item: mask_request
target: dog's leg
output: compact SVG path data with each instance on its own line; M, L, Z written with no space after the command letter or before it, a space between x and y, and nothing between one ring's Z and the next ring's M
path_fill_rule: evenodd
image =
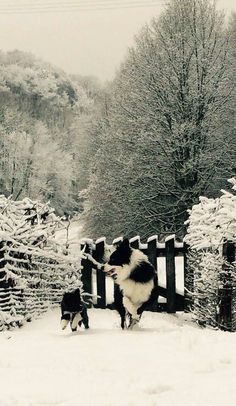
M61 317L61 327L63 331L67 326L70 320L71 316L72 315L68 312L63 312L62 316Z
M119 314L121 319L121 328L124 329L126 328L126 310L123 304L123 295L118 285L116 284L115 283L114 296L114 301L115 307Z
M138 308L137 313L141 316L142 312L146 310L150 310L155 309L155 311L158 307L158 302L159 290L157 286L154 286L154 287L151 292L149 299L145 302Z
M123 304L127 311L131 314L133 320L134 319L139 320L139 316L137 312L139 306L132 303L128 297L124 296L123 300Z
M73 314L71 322L71 329L72 331L76 331L77 329L77 327L79 322L82 318L82 317L80 313L77 313Z
M120 312L121 322L121 327L124 331L125 328L127 328L126 321L126 312L124 307L123 307Z
M139 320L135 319L131 319L133 318L131 317L129 325L128 324L128 329L131 330L139 323Z
M82 319L79 323L80 326L83 322L85 329L89 329L89 320L86 307L84 306L82 311L81 313Z
M127 315L129 320L127 329L133 329L133 328L139 321L141 316L137 313L138 307L138 305L133 304L128 297L124 296L123 301L123 303L128 313Z

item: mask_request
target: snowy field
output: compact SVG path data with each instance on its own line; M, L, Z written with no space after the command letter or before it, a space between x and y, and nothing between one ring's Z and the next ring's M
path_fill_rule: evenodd
M120 331L118 324L118 316L114 311L89 309L91 329L72 333L68 330L60 331L59 319L60 315L59 308L18 330L3 332L0 336L0 380L1 384L0 399L0 406L139 406L216 406L228 403L232 405L236 404L236 387L235 383L236 369L236 335L212 330L203 330L190 322L184 314L173 315L145 313L138 331Z

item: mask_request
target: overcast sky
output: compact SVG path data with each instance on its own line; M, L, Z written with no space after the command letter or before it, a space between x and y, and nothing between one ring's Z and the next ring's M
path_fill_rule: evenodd
M31 52L37 56L63 69L69 73L76 73L84 75L94 75L103 80L111 79L126 53L128 46L132 45L134 36L146 22L150 21L152 17L159 15L164 6L165 0L0 0L0 49L5 50L17 49ZM77 10L60 12L54 11L54 5L81 2L87 6L91 4L87 10ZM218 0L218 6L227 10L236 10L236 0ZM95 5L100 7L100 3L110 5L116 3L121 7L123 3L125 8L105 9L100 10L94 9ZM126 7L135 2L142 3L142 7ZM43 12L36 12L37 7L43 7ZM32 3L35 8L33 13L29 12ZM151 2L156 4L151 6Z

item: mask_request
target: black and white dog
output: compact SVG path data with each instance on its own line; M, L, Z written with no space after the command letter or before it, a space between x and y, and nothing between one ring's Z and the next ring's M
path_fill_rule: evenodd
M64 293L63 298L61 304L61 326L64 331L70 321L71 330L76 332L78 325L81 326L83 322L85 328L88 329L89 327L89 322L86 305L82 302L80 293L80 289L76 289L74 292Z
M139 320L143 311L153 304L158 297L158 291L155 282L155 271L153 266L148 260L147 256L140 250L131 248L128 239L124 239L123 241L111 255L108 261L104 266L104 271L110 276L114 277L116 286L115 287L114 302L116 310L119 312L121 319L121 326L123 330L126 326L126 316L128 316L129 322L127 327L131 329Z

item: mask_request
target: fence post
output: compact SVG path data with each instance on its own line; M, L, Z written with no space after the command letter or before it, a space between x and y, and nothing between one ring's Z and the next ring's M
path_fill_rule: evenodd
M130 240L130 246L135 249L139 249L140 245L140 236L134 236L136 237L132 237Z
M176 284L175 263L175 235L170 235L172 236L167 237L165 241L166 251L166 277L167 299L167 312L170 313L175 313L176 311Z
M115 238L112 242L112 244L116 249L119 245L123 240L123 237L122 236L117 238Z
M235 260L235 243L226 241L223 245L223 264L222 273L220 277L221 279L221 285L218 290L219 312L217 319L219 326L222 330L229 331L233 331L236 326L235 325L233 314L233 297L232 274L232 269L233 265L232 265Z
M100 308L105 309L106 307L106 278L105 273L101 269L97 269L96 273L97 289L97 296L98 294L97 303L97 307ZM99 262L103 262L104 255L105 249L105 238L101 238L96 241L95 246L94 258Z
M154 236L149 237L147 241L147 252L148 258L150 262L153 266L155 270L154 283L155 288L159 287L158 286L158 272L157 253L157 243L158 239L157 235L152 235ZM158 298L157 301L152 305L152 309L153 311L157 311L158 309Z
M6 264L6 262L4 258L5 254L4 243L4 241L1 241L0 244L0 288L5 288L5 289L9 287L9 285L5 279L4 278L6 274L4 268Z
M192 309L193 303L193 297L192 297L190 292L194 292L194 279L193 270L188 267L188 253L189 247L184 241L183 246L183 251L184 271L184 311L189 313Z
M81 279L83 286L84 292L90 294L88 295L83 295L83 298L89 307L91 307L91 298L92 297L88 296L92 294L92 262L86 258L82 258L81 263L82 268L81 275ZM86 242L83 244L81 244L81 252L84 248L84 253L86 254L87 253L91 255L91 245Z
M149 237L147 241L147 252L148 258L151 264L154 266L155 270L157 270L157 242L158 238L157 235L152 235L154 236Z

